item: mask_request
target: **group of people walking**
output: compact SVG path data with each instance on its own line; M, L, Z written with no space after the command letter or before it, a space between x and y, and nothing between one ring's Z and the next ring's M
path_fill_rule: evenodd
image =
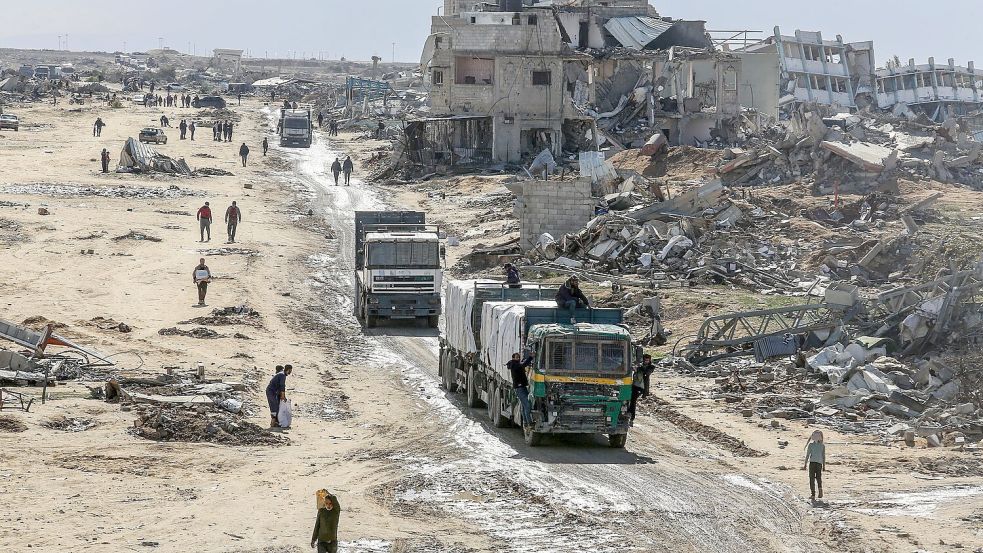
M232 140L234 125L231 121L228 120L224 121L216 121L213 125L213 141L220 141L231 142Z
M353 163L350 156L347 156L343 163L337 156L331 167L331 171L334 177L334 182L336 186L339 185L339 175L343 173L344 175L344 184L349 187L350 183L350 180L354 167Z
M224 219L227 225L227 232L228 238L227 243L235 243L236 232L238 224L242 221L242 211L238 206L236 201L232 201L230 206L226 210ZM200 237L200 242L206 242L211 240L210 229L212 221L212 211L209 203L207 200L197 211L196 219L199 221Z
M197 127L194 121L191 121L190 124L184 119L182 119L179 124L180 136L181 141L185 139L190 132L190 140L194 140L195 131Z

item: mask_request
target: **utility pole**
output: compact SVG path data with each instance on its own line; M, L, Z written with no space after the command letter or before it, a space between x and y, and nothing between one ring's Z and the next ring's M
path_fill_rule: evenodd
M65 34L64 49L67 51L69 48L68 44L69 34L67 33Z
M159 50L163 50L163 37L158 37L159 45Z
M127 51L127 43L124 39L123 44L123 53L126 53Z
M393 42L392 45L392 62L394 65L395 67L395 56L396 42Z
M60 50L61 50L61 46L62 42L61 41L61 36L63 35L57 35L58 39L58 45L57 49Z

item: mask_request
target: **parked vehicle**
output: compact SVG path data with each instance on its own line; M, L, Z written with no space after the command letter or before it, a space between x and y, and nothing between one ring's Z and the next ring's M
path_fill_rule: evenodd
M179 83L169 83L164 86L164 88L174 92L178 92L186 90L184 86Z
M438 226L425 224L425 214L421 212L403 211L357 211L355 215L355 250L356 294L354 305L355 314L366 327L375 327L379 318L396 319L426 318L431 328L437 328L441 307L442 257Z
M156 128L145 128L140 131L138 138L139 141L144 143L167 144L167 137L162 129Z
M222 109L226 107L226 102L221 96L205 96L200 98L196 101L193 101L192 106L196 108L211 108Z
M283 147L300 147L309 148L312 142L313 132L311 109L281 109L281 118L279 126L280 132L280 139L279 144Z
M16 115L10 114L2 114L0 117L0 130L5 129L11 129L15 131L15 132L19 130L19 119Z
M486 404L493 426L501 428L511 423L522 426L521 407L507 365L512 355L526 350L536 353L529 369L530 397L532 423L524 428L525 443L538 446L547 434L607 434L610 447L621 448L626 444L630 424L627 412L632 383L632 358L640 358L641 349L633 346L620 309L578 309L574 314L577 324L570 324L570 312L557 308L554 300L558 287L524 283L518 288L492 281L453 281L448 283L445 330L440 339L439 370L442 385L450 392L464 390L469 408Z
M131 98L132 102L137 105L146 105L147 99L145 95L141 94L134 94Z

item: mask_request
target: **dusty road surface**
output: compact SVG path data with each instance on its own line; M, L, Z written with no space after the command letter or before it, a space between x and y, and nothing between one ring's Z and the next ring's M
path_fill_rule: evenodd
M566 438L532 450L524 445L518 430L494 430L483 414L437 387L435 331L406 325L363 332L352 316L353 210L387 206L387 198L357 178L351 187L334 187L326 170L341 148L358 154L358 141L330 142L320 134L310 150L273 149L264 159L258 144L273 128L271 109L251 98L231 111L240 121L234 143L213 142L204 127L194 143L174 139L160 149L193 165L228 170L233 176L193 179L144 175L100 175L93 160L104 146L116 157L124 139L159 117L159 111L130 106L110 111L95 105L74 113L65 107L36 106L22 109L22 132L0 137L0 293L4 320L58 323L58 332L115 357L120 375L149 378L204 362L208 375L246 384L249 421L261 427L268 423L263 390L275 364L291 363L297 368L287 384L296 412L293 429L272 434L281 444L150 441L132 434L135 412L91 398L84 384L101 385L105 373L53 388L49 402L9 416L27 428L21 432L0 431L0 551L176 551L283 552L308 550L316 490L325 487L337 493L343 508L341 552L466 551L564 552L568 551L781 552L892 550L886 543L842 531L848 506L810 509L801 476L776 469L801 463L799 448L778 449L769 435L748 444L689 422L647 402L625 450L612 450L593 437ZM248 305L260 313L261 323L229 327L187 322L208 312L196 307L190 270L202 255L217 278L207 296L210 307ZM236 245L225 245L222 224L213 225L212 242L200 244L194 212L207 199L220 214L235 199L245 212ZM210 339L158 334L161 328L206 326L220 334ZM77 433L44 426L58 416L84 421ZM127 323L133 332L119 333L92 322L97 316ZM239 142L247 142L254 152L246 169L235 165ZM101 137L91 137L91 122L99 114L109 125ZM171 121L204 115L189 111L169 114Z

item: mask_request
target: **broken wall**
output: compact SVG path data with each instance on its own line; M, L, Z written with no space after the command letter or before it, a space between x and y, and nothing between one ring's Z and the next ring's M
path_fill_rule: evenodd
M736 54L741 60L741 72L739 82L738 98L741 106L754 109L760 113L777 120L779 113L780 85L779 81L780 67L778 57L773 54L743 53Z
M558 181L524 181L506 185L516 195L515 214L520 222L520 245L524 251L533 248L540 235L548 233L558 240L564 235L578 231L593 217L595 200L592 196L592 188L591 179L580 179Z

